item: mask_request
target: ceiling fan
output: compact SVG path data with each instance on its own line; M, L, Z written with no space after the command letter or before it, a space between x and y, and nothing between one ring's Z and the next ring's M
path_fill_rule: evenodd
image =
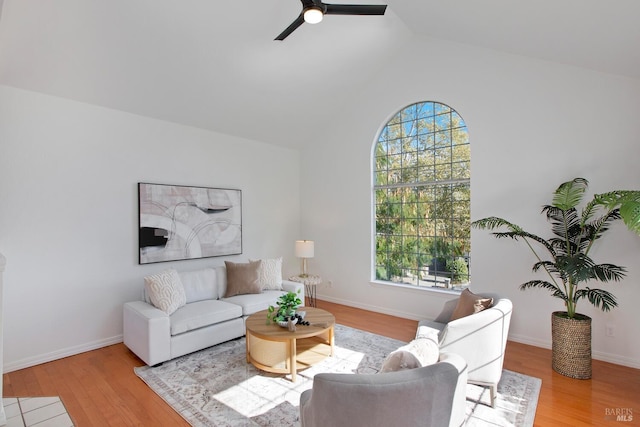
M318 23L323 20L324 15L384 15L387 5L365 5L343 4L332 4L324 3L320 0L301 0L302 6L302 11L295 21L286 28L281 34L277 36L275 40L282 41L301 25L305 22L312 24Z

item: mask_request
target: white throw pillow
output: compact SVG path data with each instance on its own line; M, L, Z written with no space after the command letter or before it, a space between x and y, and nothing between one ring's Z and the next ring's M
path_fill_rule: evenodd
M258 271L258 280L260 285L263 290L282 290L282 257L272 259L262 259L262 264ZM249 260L251 263L258 260Z
M432 339L426 338L416 338L408 344L399 348L388 355L384 361L380 373L418 368L436 363L439 358L439 347L437 342Z
M159 309L170 315L178 309L186 304L186 295L181 281L177 271L173 269L169 269L156 274L145 277L144 280L145 289L153 305Z

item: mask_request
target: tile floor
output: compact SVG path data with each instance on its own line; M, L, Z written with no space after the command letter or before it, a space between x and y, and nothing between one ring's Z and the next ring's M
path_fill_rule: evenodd
M35 398L3 398L3 403L7 421L6 427L73 427L73 423L59 397L39 397Z

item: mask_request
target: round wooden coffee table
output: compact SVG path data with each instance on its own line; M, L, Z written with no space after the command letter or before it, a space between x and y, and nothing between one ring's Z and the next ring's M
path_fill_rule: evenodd
M330 313L324 310L312 307L300 307L299 311L306 311L305 320L310 322L310 326L296 325L296 331L292 332L285 328L267 321L267 310L257 312L246 319L246 347L247 361L253 364L257 368L269 372L291 374L291 380L295 383L297 371L308 367L319 362L328 356L333 356L334 348L334 333L335 317Z

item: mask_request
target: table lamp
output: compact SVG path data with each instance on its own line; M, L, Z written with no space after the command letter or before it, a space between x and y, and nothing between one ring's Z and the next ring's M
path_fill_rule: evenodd
M295 242L295 256L302 259L302 273L299 275L302 277L307 277L307 258L314 258L314 241L306 240L299 240Z

